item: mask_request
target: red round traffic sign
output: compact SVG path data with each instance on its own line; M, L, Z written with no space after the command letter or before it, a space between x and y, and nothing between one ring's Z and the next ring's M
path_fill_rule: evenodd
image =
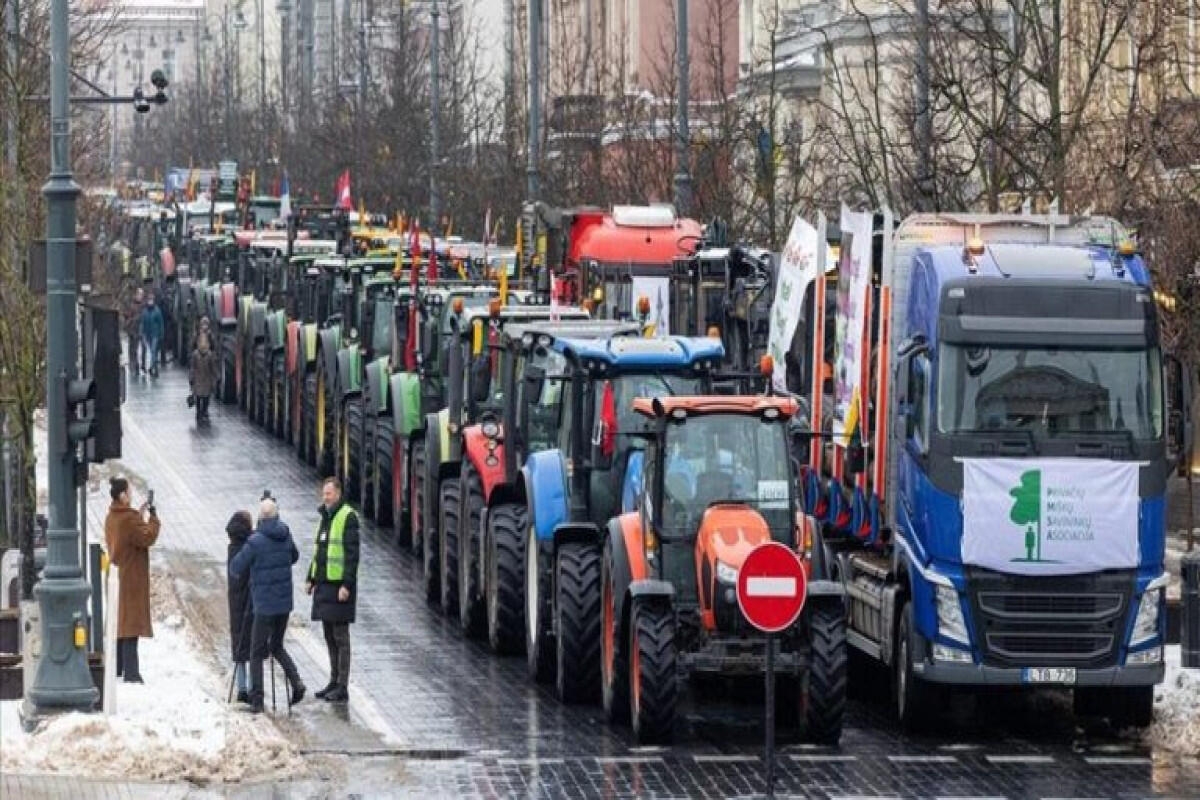
M737 600L742 613L755 628L767 633L776 633L784 630L794 623L803 607L806 597L806 578L801 561L795 552L779 542L769 542L758 546L749 553L739 571L737 583Z

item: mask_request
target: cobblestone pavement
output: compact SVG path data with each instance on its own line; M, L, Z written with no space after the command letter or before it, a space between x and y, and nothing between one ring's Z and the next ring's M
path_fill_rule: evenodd
M753 687L733 692L724 687L694 690L673 748L633 748L626 730L606 727L597 708L561 707L549 689L532 686L520 659L497 659L426 605L418 583L419 564L367 524L364 538L349 715L340 718L327 706L305 701L281 725L303 732L310 749L343 763L323 780L214 790L197 787L147 787L33 781L31 777L5 776L0 784L3 797L168 797L181 796L280 797L723 797L762 797L761 725ZM1066 699L1052 695L961 698L946 710L933 738L903 736L888 717L886 690L864 692L859 680L841 746L835 750L807 746L781 730L776 791L781 798L932 797L1083 798L1200 797L1200 762L1177 760L1105 730L1078 728ZM271 488L297 539L303 565L311 555L319 488L316 474L281 443L249 424L236 408L213 405L213 427L198 432L184 403L188 384L179 370L167 370L157 382L132 381L125 410L124 462L153 485L165 524L160 546L199 562L224 562L224 521L239 507L251 508L263 488ZM305 626L288 630L302 674L309 686L323 685L328 665L318 629L307 621L308 599L298 594L296 606Z

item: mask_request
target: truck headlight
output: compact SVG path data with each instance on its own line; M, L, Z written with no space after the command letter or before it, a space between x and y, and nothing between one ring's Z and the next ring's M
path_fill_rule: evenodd
M1156 646L1144 650L1129 654L1126 660L1126 665L1137 665L1156 664L1162 661L1162 646Z
M938 584L936 588L936 603L938 626L938 632L943 636L965 643L969 643L965 622L962 612L958 594L955 588Z
M718 582L736 584L738 577L738 569L720 561L716 561L716 574Z
M1161 604L1162 588L1149 589L1142 594L1130 639L1130 645L1135 646L1158 636L1159 609Z

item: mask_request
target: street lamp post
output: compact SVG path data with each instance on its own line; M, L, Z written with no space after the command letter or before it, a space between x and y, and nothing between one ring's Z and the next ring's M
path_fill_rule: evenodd
M689 101L688 0L677 0L677 116L676 173L674 177L674 190L676 211L681 216L685 216L690 212L691 196L691 178L689 170L689 146L688 105Z
M50 177L43 189L47 202L47 332L46 393L48 433L48 552L43 577L35 589L42 618L42 653L23 718L27 727L48 710L92 710L98 697L79 636L86 619L86 604L90 591L79 562L79 534L75 500L76 446L67 431L68 387L77 375L76 296L75 273L76 201L80 188L73 178L70 154L69 75L70 26L68 0L53 0L51 7L51 134Z
M433 0L431 8L432 25L431 44L431 153L430 176L430 206L431 220L430 231L436 234L440 225L440 200L438 178L440 156L439 125L440 97L439 45L440 31L440 13L437 0Z

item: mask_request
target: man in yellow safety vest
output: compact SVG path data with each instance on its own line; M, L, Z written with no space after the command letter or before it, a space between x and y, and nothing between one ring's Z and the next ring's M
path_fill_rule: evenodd
M307 592L313 597L312 619L322 622L324 636L329 651L331 676L328 686L315 693L316 697L332 702L347 702L351 652L349 626L355 620L357 594L356 583L360 542L358 516L343 500L341 481L331 476L322 485L322 505L319 510L321 521L317 536L315 551L307 574Z

